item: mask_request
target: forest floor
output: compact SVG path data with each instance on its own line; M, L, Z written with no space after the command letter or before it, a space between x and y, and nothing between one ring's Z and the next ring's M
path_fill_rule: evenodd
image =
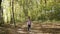
M46 24L48 23L44 24L38 23L32 23L30 31L27 31L27 24L21 23L17 24L15 28L14 25L12 25L6 24L0 27L0 34L60 34L60 24L52 23L54 24L50 23Z

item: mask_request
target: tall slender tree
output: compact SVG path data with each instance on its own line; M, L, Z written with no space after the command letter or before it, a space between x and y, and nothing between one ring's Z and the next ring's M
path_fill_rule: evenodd
M3 15L3 7L1 6L2 2L2 0L0 0L0 25L3 24L4 24Z
M13 19L12 18L15 28L16 26L14 14L14 0L12 0L12 17Z

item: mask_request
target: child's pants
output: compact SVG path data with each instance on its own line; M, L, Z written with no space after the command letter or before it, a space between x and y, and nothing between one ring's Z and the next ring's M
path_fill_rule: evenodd
M30 31L31 25L28 25L28 31Z

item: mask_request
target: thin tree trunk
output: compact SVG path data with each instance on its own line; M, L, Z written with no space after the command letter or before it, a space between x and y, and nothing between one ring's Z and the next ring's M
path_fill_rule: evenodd
M2 1L3 0L0 0L0 25L3 24L4 24L3 15L3 9L1 5Z
M15 28L16 26L14 15L14 0L12 0L12 11L13 17L12 15L13 19L13 21Z
M1 8L1 4L2 0L0 0L0 10Z
M46 14L46 10L47 0L45 0L45 17L47 20Z

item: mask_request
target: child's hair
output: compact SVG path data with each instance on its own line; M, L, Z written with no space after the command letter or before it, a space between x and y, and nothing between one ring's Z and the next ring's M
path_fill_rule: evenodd
M30 16L27 17L30 19Z
M28 19L30 19L30 16L28 16Z

